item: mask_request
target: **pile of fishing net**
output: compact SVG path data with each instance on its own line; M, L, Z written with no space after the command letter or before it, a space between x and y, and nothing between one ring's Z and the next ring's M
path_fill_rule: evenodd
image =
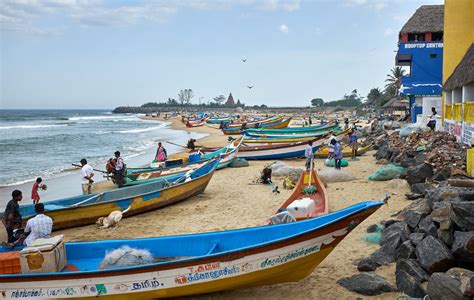
M294 176L296 173L299 179L299 175L306 169L303 167L292 167L280 161L276 161L271 165L272 175L279 177L280 175L281 177L288 176Z
M326 159L324 163L325 166L330 167L335 167L335 160L333 159ZM347 167L349 163L347 160L343 159L341 161L341 167Z
M367 178L372 181L383 181L390 180L396 178L397 178L403 173L405 169L402 167L396 166L392 164L381 167Z
M148 250L132 248L128 246L122 246L121 248L115 249L111 251L106 253L105 257L99 265L99 269L112 269L130 266L134 266L148 264L153 263L154 259L152 255Z
M342 170L337 170L333 168L329 169L326 169L319 172L318 173L319 178L326 184L328 183L343 182L347 182L351 181L355 179L355 177L350 174L346 171Z
M307 186L303 188L303 194L308 195L312 195L317 193L317 187L315 186Z

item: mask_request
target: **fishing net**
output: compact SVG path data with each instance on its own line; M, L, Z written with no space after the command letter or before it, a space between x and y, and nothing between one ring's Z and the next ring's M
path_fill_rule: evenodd
M383 181L390 180L396 178L397 178L404 172L404 168L403 167L399 167L392 164L386 166L384 166L380 168L375 172L368 177L369 180L374 181Z
M312 195L316 193L317 193L317 187L315 186L307 186L303 188L303 194L308 195Z
M373 232L371 233L365 233L362 238L365 241L369 243L378 244L379 244L381 238L382 232Z
M271 165L272 173L275 176L295 176L291 174L297 174L297 178L304 171L304 167L292 167L280 161L276 161Z
M351 181L355 179L355 177L350 174L346 171L342 170L337 170L333 168L329 169L327 169L323 170L318 173L319 178L326 184L328 183L343 182L347 182Z
M325 163L324 164L325 166L330 167L335 167L335 160L333 159L326 159ZM341 161L341 167L347 167L349 163L347 160L343 159Z
M104 258L99 265L99 269L111 269L130 266L134 266L148 264L153 263L154 259L152 255L148 250L132 248L128 246L123 246L123 247L107 252Z

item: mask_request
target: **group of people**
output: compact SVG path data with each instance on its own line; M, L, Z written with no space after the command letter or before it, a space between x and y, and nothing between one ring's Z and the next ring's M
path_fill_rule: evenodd
M335 163L335 168L340 171L341 168L341 164L343 157L343 149L340 143L333 134L328 140L328 159L334 159ZM354 161L356 159L358 147L359 147L358 142L358 136L355 129L350 129L352 130L348 133L349 137L349 145L351 148L351 157ZM311 164L315 154L313 151L313 142L309 140L305 153L306 162L305 163L306 169L308 172L311 168Z
M114 153L115 157L108 160L106 164L106 169L107 173L113 174L115 182L119 188L123 187L125 182L124 178L125 170L126 166L119 150ZM94 181L94 170L92 166L88 164L87 160L84 158L80 160L81 166L81 170L80 174L81 180L81 185L83 194L91 194Z
M35 203L35 217L31 218L27 221L26 226L22 229L23 221L20 211L19 203L23 198L22 192L19 190L14 190L12 193L12 198L8 203L5 210L3 220L8 237L8 242L2 242L2 247L12 250L16 246L25 245L29 245L38 238L50 238L54 221L43 213L45 212L44 204L40 203Z

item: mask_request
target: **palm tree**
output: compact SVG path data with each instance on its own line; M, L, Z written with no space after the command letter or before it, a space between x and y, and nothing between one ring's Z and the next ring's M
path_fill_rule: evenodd
M390 96L397 96L402 83L401 84L401 79L405 74L405 70L398 66L391 69L391 73L387 75L387 79L384 81L388 83L385 86L385 93L389 95Z
M383 95L381 90L377 87L378 88L372 88L368 94L367 97L367 105L379 105L380 99L381 99Z

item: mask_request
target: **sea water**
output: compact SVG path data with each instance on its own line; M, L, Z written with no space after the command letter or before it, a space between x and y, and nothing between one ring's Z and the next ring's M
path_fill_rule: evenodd
M204 135L183 131L179 131L168 128L169 123L156 121L146 121L133 114L114 114L106 110L0 110L0 155L1 159L0 188L4 193L3 198L9 196L5 189L12 190L15 186L30 184L38 177L42 177L46 182L50 179L69 175L74 169L72 163L78 164L82 158L86 158L93 167L99 169L105 169L106 159L113 157L115 151L119 150L128 166L142 166L151 161L158 141L168 141L184 145L189 137L198 138ZM171 144L163 143L170 153L176 152L180 149ZM4 206L5 201L10 199L0 199L0 207Z

